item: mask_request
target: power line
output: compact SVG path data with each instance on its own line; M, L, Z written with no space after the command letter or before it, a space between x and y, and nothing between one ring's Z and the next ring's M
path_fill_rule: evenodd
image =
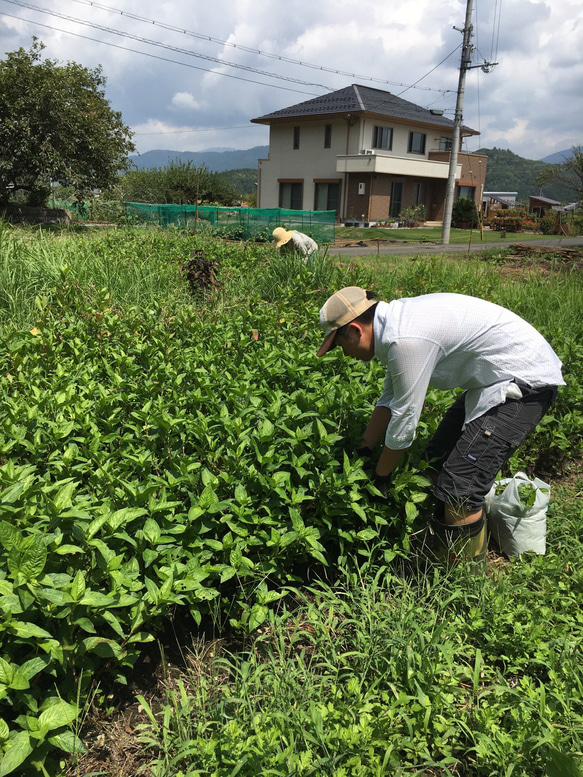
M230 62L214 57L189 50L183 49L119 30L39 7L21 0L3 0L19 7L57 17L70 22L79 24L111 34L137 41L155 47L161 48L185 55L267 77L321 89L325 91L332 91L329 86L280 75L248 66ZM79 3L103 9L138 20L197 37L201 39L216 42L296 64L338 74L343 72L271 54L188 31L93 2L92 0L73 0ZM248 79L211 69L198 67L167 58L161 57L66 30L8 14L4 15L64 33L142 55L195 69L266 86L274 86L281 89L316 96L311 92L281 87L252 79ZM438 92L443 96L453 90L440 90L416 86L433 72L455 52L455 49L439 63L413 84L409 85L344 72L344 75L405 87L398 97L410 89L421 89Z
M63 20L79 24L104 32L177 53L213 62L222 66L230 67L263 76L307 86L314 87L329 91L330 87L322 84L304 81L296 78L280 75L248 66L230 62L211 56L173 46L112 28L86 21L55 11L42 8L20 0L4 0L4 1L23 8L56 17Z
M177 33L196 38L203 41L210 42L279 61L325 72L399 87L416 88L428 91L454 91L452 90L441 90L428 87L419 87L413 86L409 87L405 84L388 80L353 73L310 63L257 49L188 30L184 28L171 25L109 6L98 3L91 0L72 0L79 4L93 7L123 16ZM422 80L425 76L417 82Z
M66 30L50 25L45 24L3 12L2 15L22 21L28 22L34 25L38 26L98 43L122 50L143 55L150 58L175 64L205 72L210 72L217 75L247 82L275 88L282 90L317 96L313 93L276 84L272 84L242 77L227 73L223 73L210 69L197 66L191 64L141 51L88 36ZM9 2L12 0L3 0Z

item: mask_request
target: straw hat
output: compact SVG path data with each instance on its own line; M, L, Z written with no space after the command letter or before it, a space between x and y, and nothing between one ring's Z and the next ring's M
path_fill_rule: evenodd
M275 247L279 248L284 245L290 241L293 235L293 231L289 230L286 230L282 227L278 227L273 230L272 235L275 242Z

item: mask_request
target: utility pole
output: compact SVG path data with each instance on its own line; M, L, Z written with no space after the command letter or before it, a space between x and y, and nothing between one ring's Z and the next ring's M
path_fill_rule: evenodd
M463 102L465 85L466 71L474 67L481 67L484 72L489 72L490 68L498 63L486 61L481 65L472 66L471 62L474 48L471 42L473 27L471 21L473 6L473 0L467 0L465 24L463 29L453 28L463 33L463 39L458 86L454 122L454 127L446 192L444 208L444 216L442 234L442 244L449 244L452 211L455 194L455 188L458 154L460 145L461 131L463 116Z

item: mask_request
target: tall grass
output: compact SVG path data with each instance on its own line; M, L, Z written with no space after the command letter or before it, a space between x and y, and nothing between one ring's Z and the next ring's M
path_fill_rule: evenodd
M583 646L583 630L571 616L575 594L550 585L568 571L581 581L582 557L560 549L545 558L517 560L488 578L470 575L464 566L447 573L424 566L387 567L374 552L351 571L340 568L336 584L318 584L295 594L295 602L272 616L269 625L246 650L233 652L218 643L193 647L187 671L179 684L169 691L163 715L150 714L151 724L142 731L142 740L155 757L151 768L155 777L214 775L329 775L333 777L365 777L382 775L551 776L557 762L575 776L583 742L583 670L577 657ZM581 517L575 509L572 519L581 530Z
M34 322L35 297L45 297L49 305L65 268L70 281L75 282L89 294L106 288L115 306L133 305L145 307L156 299L186 299L186 288L181 275L181 262L188 257L188 244L183 235L155 230L137 230L128 229L89 234L63 233L59 234L16 230L0 223L0 314L4 322L10 321L15 325L26 326Z

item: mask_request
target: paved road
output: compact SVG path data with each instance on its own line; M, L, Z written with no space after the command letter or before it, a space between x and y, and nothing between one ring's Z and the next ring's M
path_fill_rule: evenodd
M522 244L536 246L574 247L583 246L583 236L579 237L546 238L521 240L518 234L516 240L497 242L481 242L477 239L471 243L445 245L441 244L385 243L380 242L377 247L377 241L373 239L369 241L363 240L367 245L363 246L352 244L345 246L334 246L329 248L329 253L336 256L354 256L378 254L407 254L411 255L449 253L465 253L485 251L497 248L507 248L513 244Z

